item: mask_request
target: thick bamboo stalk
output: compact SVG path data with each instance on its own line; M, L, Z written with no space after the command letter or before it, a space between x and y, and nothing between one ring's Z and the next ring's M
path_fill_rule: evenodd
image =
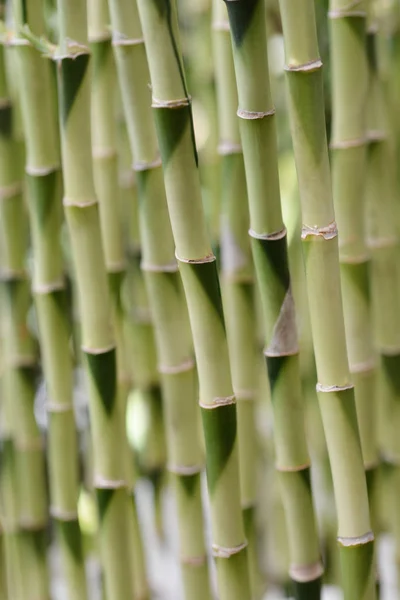
M94 454L94 479L99 511L99 535L106 594L110 598L131 600L133 596L130 541L132 510L126 461L121 458L126 447L123 404L118 396L116 351L109 292L101 234L98 203L94 187L92 160L90 113L90 54L87 44L88 39L86 2L82 0L60 0L58 7L60 46L54 57L58 73L59 105L62 158L65 188L64 207L70 238L78 291L82 323L82 340L84 360L89 386L89 404Z
M332 471L338 520L338 540L341 557L344 596L346 600L365 600L375 597L374 583L373 534L371 530L368 500L354 397L354 389L350 378L345 336L339 268L337 228L334 214L326 135L322 81L322 64L319 56L313 0L298 0L295 4L289 0L280 0L285 47L289 110L302 209L303 227L302 231L311 321L318 380L317 388Z
M238 91L240 127L248 192L250 219L250 234L256 273L259 282L266 334L264 353L269 376L274 416L276 462L285 510L290 548L290 573L297 598L319 597L322 571L310 481L310 464L305 435L301 390L297 329L287 256L287 235L282 216L279 187L276 141L275 110L273 106L269 86L266 33L265 7L263 1L247 2L227 2Z
M86 598L86 586L83 553L77 508L79 482L77 436L75 424L73 400L73 366L69 343L70 333L64 275L64 268L60 242L60 230L62 219L62 189L54 88L50 64L42 59L36 49L19 36L21 28L27 24L36 35L44 34L44 23L41 17L41 2L26 2L26 11L19 11L16 3L14 12L16 36L13 40L18 70L22 120L25 132L27 195L32 236L33 264L33 289L38 322L44 374L47 390L48 434L51 513L56 525L57 540L61 548L63 571L70 600Z
M200 381L200 401L205 437L208 486L210 496L213 543L213 551L217 564L218 585L220 600L245 600L251 597L248 572L246 546L241 508L237 440L236 401L232 387L225 327L216 263L207 235L202 205L190 98L187 90L180 48L175 1L138 2L146 46L152 84L153 105L157 131L163 165L167 199L177 256L187 300Z
M116 59L138 187L139 220L141 239L141 267L145 274L150 308L154 321L163 394L168 456L168 468L174 482L178 512L181 564L185 597L192 600L210 598L210 592L207 563L204 541L200 480L203 458L199 435L199 415L196 403L197 383L190 331L184 294L174 253L174 248L165 195L161 163L158 157L157 140L150 105L150 95L146 83L149 77L144 44L134 43L143 38L136 6L120 0L110 2ZM144 78L135 80L133 73L141 73Z

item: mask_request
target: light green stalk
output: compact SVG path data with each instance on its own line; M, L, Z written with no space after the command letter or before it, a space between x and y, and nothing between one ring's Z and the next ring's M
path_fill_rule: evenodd
M196 403L197 386L195 365L192 356L192 344L184 294L174 253L174 246L167 208L161 163L158 157L157 141L150 104L151 98L147 84L149 77L144 44L134 42L143 39L136 5L122 0L110 1L116 60L138 188L139 219L141 238L141 267L145 274L150 307L154 321L163 394L168 456L168 468L174 483L177 502L179 530L181 563L185 597L195 600L211 598L204 540L200 480L203 458L199 435L199 415ZM142 77L135 79L133 73L140 73Z
M44 462L43 439L35 421L34 406L37 372L37 359L35 343L27 326L27 314L31 302L28 277L25 268L27 241L27 216L25 211L18 150L13 137L13 114L6 81L3 55L4 49L0 47L0 255L0 281L3 336L3 398L5 405L5 423L8 430L3 457L3 501L5 513L6 546L9 593L18 600L27 600L33 596L40 598L48 598L48 578L46 554L46 527L48 519Z
M248 194L250 218L250 232L254 261L261 294L266 339L264 353L268 370L274 416L276 459L285 511L290 549L290 573L297 598L319 598L323 571L318 543L310 480L310 462L306 443L302 403L297 330L288 263L287 234L283 221L280 198L276 141L275 113L269 87L265 9L262 0L247 2L240 0L235 2L227 1L227 7L230 24L239 101L240 130L243 148Z
M332 165L333 196L338 226L340 233L339 253L345 324L350 371L355 388L355 397L364 463L369 479L373 476L378 460L375 425L376 363L371 316L369 275L370 277L370 254L366 246L365 221L365 193L367 146L366 130L368 77L366 46L366 2L360 2L354 10L348 11L348 0L331 0L329 15L330 19L332 79L332 131L331 146L333 150Z
M118 395L116 351L109 292L101 234L98 203L94 187L92 160L90 113L90 54L87 45L87 15L86 2L82 0L59 0L58 7L60 45L54 56L57 65L62 158L65 188L64 205L76 275L82 323L82 341L84 360L89 386L89 404L94 455L94 486L96 490L99 512L99 535L106 594L109 599L131 600L133 596L131 565L130 538L132 511L127 468L123 453L126 448L123 403Z
M397 506L397 499L400 492L400 448L398 432L400 414L399 409L400 387L400 318L398 308L400 300L400 288L398 258L399 254L399 233L396 220L397 200L397 190L396 179L393 167L393 150L388 129L385 104L376 50L376 28L372 20L367 39L368 48L369 86L368 134L369 144L367 179L367 221L368 241L372 256L372 266L371 275L376 343L380 358L378 397L380 401L379 411L381 420L380 443L384 462L389 466L390 486L390 525L396 541L397 560L400 560L400 522Z
M26 143L26 171L27 193L32 239L33 261L33 289L38 322L44 374L47 390L48 433L51 513L56 523L57 538L61 548L63 569L69 599L83 599L87 597L83 554L77 507L79 482L77 436L75 424L73 401L73 366L69 343L70 333L60 239L60 230L62 215L62 189L54 90L50 63L44 60L36 50L20 36L21 28L27 24L36 35L43 35L42 1L31 0L24 4L24 9L15 1L14 14L16 33L13 39L20 93L21 111Z
M374 583L373 536L371 529L366 481L363 465L353 386L350 378L345 335L340 279L337 228L333 206L325 123L322 72L322 64L319 56L313 0L280 0L285 47L289 110L302 209L303 228L302 233L311 321L318 380L317 388L333 477L338 523L338 540L341 557L343 591L346 600L367 600L375 597Z
M249 545L248 550L250 574L253 597L258 597L260 584L259 558L257 549L256 512L258 490L257 479L259 468L256 422L256 402L258 398L258 342L256 330L253 265L248 233L249 221L245 172L238 121L236 116L237 104L237 93L229 27L225 8L221 0L213 0L213 34L220 144L221 166L221 271L223 295L227 324L233 387L237 400L240 474L241 478L241 495L246 537Z
M113 91L117 82L112 50L107 0L88 0L89 38L93 56L92 98L91 106L93 163L95 188L99 200L100 220L106 267L109 283L116 336L118 392L122 406L122 414L126 415L126 405L130 387L130 376L124 326L124 313L121 294L125 276L126 265L118 199L118 160L116 144L117 128L115 118L115 105ZM123 441L125 445L123 456L127 463L128 480L132 495L133 530L129 537L133 559L133 584L136 597L141 599L147 596L147 583L143 565L143 549L138 524L138 519L133 491L133 460L126 436Z
M251 597L248 570L246 546L241 507L237 440L236 401L232 387L224 318L216 262L208 239L202 205L190 99L188 95L181 55L175 1L140 0L139 7L151 75L154 113L163 166L167 200L178 260L187 301L200 382L200 400L205 438L208 487L210 496L213 543L213 552L216 559L220 600L247 600Z

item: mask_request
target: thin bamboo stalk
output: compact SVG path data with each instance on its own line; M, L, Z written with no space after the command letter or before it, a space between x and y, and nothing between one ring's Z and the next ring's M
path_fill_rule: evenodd
M2 490L5 509L5 520L8 581L10 592L16 599L27 600L33 595L42 598L49 598L46 548L47 505L43 440L34 417L34 404L37 370L37 354L34 340L27 326L27 313L31 302L28 278L25 267L27 243L27 217L24 204L21 165L18 149L13 138L13 114L7 86L3 53L4 49L0 46L0 124L0 241L0 272L1 306L3 333L3 388L5 407L6 427L10 429L4 449L3 462L4 476Z
M132 500L128 493L129 483L126 461L121 458L126 447L123 404L118 396L116 351L104 253L102 245L98 203L94 187L92 160L90 115L90 54L87 44L87 9L84 0L59 0L58 5L58 20L60 35L60 45L53 57L57 63L62 160L65 188L64 209L69 232L77 284L82 322L82 340L84 360L89 386L89 404L94 454L94 481L99 511L99 534L102 564L107 597L130 600L133 596L130 538L132 511Z
M27 196L32 237L33 263L33 289L38 323L44 375L47 387L48 443L51 513L56 525L57 539L61 547L62 563L68 596L72 599L83 599L87 598L83 551L77 509L79 481L77 435L75 424L73 400L73 366L69 343L70 333L64 275L63 259L60 244L60 230L62 218L60 157L58 143L58 129L51 67L29 43L21 43L20 30L26 25L37 35L43 35L45 25L41 15L41 2L26 2L26 11L21 11L19 6L14 5L16 35L14 41L21 95L21 110L26 142L26 168Z
M161 163L158 157L157 140L150 107L150 95L146 83L149 77L144 44L133 43L143 38L136 5L119 0L110 2L116 59L138 187L139 218L141 238L141 267L145 274L150 308L153 316L162 384L168 455L168 466L174 485L177 503L181 564L185 598L200 599L211 598L204 541L201 493L200 487L203 455L199 437L199 415L196 403L197 382L187 310L174 252L174 248L165 195ZM132 73L142 73L143 79L134 81ZM117 43L121 37L125 43Z
M224 318L216 262L207 236L202 204L190 99L188 95L181 55L175 1L150 2L146 0L138 3L145 41L152 84L153 105L164 173L166 194L178 261L187 300L200 381L200 403L205 437L208 486L210 496L213 543L213 552L216 559L219 595L222 600L244 600L251 597L248 571L246 546L241 508L237 439L236 402L232 387Z
M276 460L285 511L290 549L290 574L297 598L319 598L323 568L320 557L310 480L310 461L306 442L302 402L297 332L287 253L287 233L283 222L280 198L276 142L275 110L272 103L268 73L265 7L263 1L245 2L240 0L236 2L227 2L238 91L240 126L248 192L250 219L250 235L256 272L260 288L266 339L264 352L270 383L274 421Z
M258 342L256 330L253 263L248 233L249 223L245 170L238 123L236 115L237 103L236 84L228 20L223 3L219 0L213 0L213 36L220 145L219 149L221 164L221 231L220 235L221 257L221 275L223 298L226 317L233 387L237 400L240 475L241 479L241 498L248 549L248 554L252 594L254 598L259 597L261 580L259 564L256 519L258 492L257 480L259 471L258 444L256 425L256 412L258 396Z
M333 476L338 523L338 540L341 557L343 589L345 600L375 598L373 548L374 537L371 530L367 490L354 397L354 389L350 379L345 336L339 268L337 228L334 214L326 135L322 78L322 64L319 56L313 0L299 0L295 4L289 0L280 0L285 47L289 110L302 209L303 226L302 233L311 321L318 380L317 389Z

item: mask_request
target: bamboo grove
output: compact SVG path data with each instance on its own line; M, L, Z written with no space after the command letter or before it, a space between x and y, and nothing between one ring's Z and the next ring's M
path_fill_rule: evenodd
M0 600L335 600L393 600L400 595L400 0L5 0L0 0Z

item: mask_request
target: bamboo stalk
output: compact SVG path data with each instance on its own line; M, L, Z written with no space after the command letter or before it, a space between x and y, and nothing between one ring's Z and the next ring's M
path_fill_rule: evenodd
M126 447L123 404L118 394L115 338L112 323L112 315L101 235L98 203L94 187L92 160L90 114L90 54L87 44L87 4L81 0L60 0L58 4L58 20L60 35L60 45L54 56L57 65L62 159L65 186L64 209L69 233L76 276L82 322L82 341L84 361L89 387L89 405L94 453L94 480L99 512L99 535L102 565L107 597L130 600L133 596L130 538L132 510L126 461L121 458Z
M8 93L2 47L1 46L0 69L0 121L2 125L0 129L0 225L1 231L0 270L1 301L3 333L4 369L2 379L7 422L10 434L4 448L4 471L3 500L5 507L6 548L8 565L8 581L10 592L23 600L30 598L32 593L35 597L48 598L48 579L46 549L47 504L43 444L43 440L34 418L34 404L37 370L37 357L35 343L27 325L27 313L30 306L29 282L25 268L27 241L27 216L25 211L18 150L13 138L13 120L12 107Z
M252 594L254 598L259 597L261 578L257 545L256 518L258 489L257 482L259 467L256 422L256 410L258 395L258 344L256 329L253 264L248 234L249 216L243 155L236 112L237 106L237 93L228 21L224 6L220 0L213 0L213 35L220 144L219 149L221 164L221 231L220 235L221 257L221 277L231 365L233 387L237 400L239 451L239 459L241 479L241 498L248 549L248 554Z
M285 510L290 548L290 574L297 598L319 598L323 568L320 557L310 480L310 464L305 435L301 390L297 329L288 263L286 229L283 222L280 198L276 143L275 110L273 106L269 86L265 11L264 2L227 2L227 6L231 32L239 101L240 128L247 182L250 218L250 235L256 272L260 288L266 337L264 353L269 377L274 415L276 462Z
M216 559L220 600L250 599L250 591L245 537L241 511L237 440L236 403L232 388L224 319L216 263L207 235L202 206L190 99L187 90L181 56L175 2L164 1L157 3L145 1L138 3L146 46L152 84L153 105L164 173L167 200L179 266L187 300L200 381L200 403L205 437L208 486L210 496L213 543L213 553Z
M288 0L280 0L285 47L289 110L302 209L303 227L302 232L310 312L318 379L317 389L333 476L338 523L338 541L341 555L342 583L345 600L375 598L373 548L374 537L371 529L366 482L364 471L354 397L354 389L350 379L345 336L339 269L337 228L333 206L326 136L322 79L322 64L319 56L313 0L301 0L294 4Z
M158 154L157 141L150 108L150 95L146 83L149 77L144 45L133 41L143 39L136 6L120 0L110 3L117 65L137 180L140 230L141 234L141 260L147 286L149 302L154 321L163 394L168 456L168 468L173 479L177 503L182 574L185 598L210 598L207 562L204 543L200 480L203 458L199 435L199 420L195 396L197 392L195 364L192 358L192 344L185 300L176 261L164 190L161 161L157 159ZM143 79L134 81L132 73L142 73Z
M14 40L21 94L21 110L27 148L26 165L27 195L32 236L33 260L33 290L38 321L44 374L47 390L48 432L51 513L56 525L57 539L61 548L63 569L69 598L83 599L87 597L82 543L77 511L78 489L79 485L77 435L75 424L73 400L73 366L69 343L70 334L62 255L59 236L62 217L61 190L61 177L55 101L50 64L42 59L35 48L28 44L21 43L20 30L26 25L37 35L44 34L44 22L41 16L40 3L28 2L25 11L19 10L16 3L14 9L16 33ZM42 129L42 123L46 123L46 128Z

